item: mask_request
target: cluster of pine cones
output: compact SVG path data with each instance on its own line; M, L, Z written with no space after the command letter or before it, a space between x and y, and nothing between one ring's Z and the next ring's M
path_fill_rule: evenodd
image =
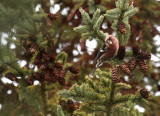
M59 17L55 14L49 13L47 17L47 26L51 26L54 20L55 20Z
M145 60L149 60L151 58L151 54L147 52L143 51L140 50L139 46L135 45L134 47L133 45L133 53L135 57L129 60L129 62L125 63L122 64L117 66L112 69L112 80L115 82L119 82L120 78L120 71L121 69L123 73L127 75L131 75L132 72L136 67L138 65L140 69L143 73L147 72L147 65L145 61ZM119 57L122 58L122 56Z
M30 57L28 58L32 57L32 56L36 51L38 48L38 46L36 42L35 41L35 37L34 36L30 34L27 39L28 40L24 39L20 39L22 40L20 41L25 51L25 56Z
M70 99L66 101L64 100L60 100L59 104L61 105L62 109L69 112L69 113L73 113L77 108L78 110L79 104L77 104L72 100Z
M39 70L35 72L31 75L27 77L26 78L27 83L30 85L32 85L35 79L36 80L42 81L44 80L48 82L50 82L54 83L58 81L60 85L66 85L66 81L65 78L67 71L69 71L71 72L73 77L70 79L75 80L77 80L77 74L79 73L79 69L75 66L71 66L66 68L64 68L62 63L56 61L56 55L54 53L50 52L44 48L43 47L39 47L36 43L35 41L34 43L35 38L34 37L30 35L28 39L26 40L22 40L21 42L24 48L25 52L25 54L30 54L29 60L30 59L34 60L33 63L38 69ZM38 54L36 56L32 56L36 53Z
M65 78L67 71L69 71L73 74L77 74L79 73L79 69L75 66L71 66L71 67L64 68L62 63L60 62L56 62L55 60L56 56L54 54L48 53L44 53L40 52L35 58L34 63L38 67L38 71L33 73L32 75L27 78L27 83L28 81L29 85L32 85L33 84L33 80L38 80L40 81L45 80L45 81L54 83L58 81L60 85L66 85L66 81ZM74 75L73 77L75 77Z

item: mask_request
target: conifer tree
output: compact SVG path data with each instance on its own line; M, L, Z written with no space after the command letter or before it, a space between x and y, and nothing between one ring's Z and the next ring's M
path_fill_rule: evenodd
M11 1L1 0L0 3L0 86L0 114L3 116L141 116L160 115L160 104L158 92L160 89L159 66L158 62L160 62L158 44L154 43L159 35L158 27L160 24L160 11L160 2L155 0L94 0L26 0L21 0ZM95 72L92 76L90 75L95 66L93 62L99 50L103 45L108 34L116 36L119 41L119 48L116 56L102 64ZM95 48L91 52L86 43L94 40L98 45L91 45ZM137 105L144 108L144 113L135 108ZM157 61L152 60L151 56L158 57ZM59 8L56 13L55 8Z

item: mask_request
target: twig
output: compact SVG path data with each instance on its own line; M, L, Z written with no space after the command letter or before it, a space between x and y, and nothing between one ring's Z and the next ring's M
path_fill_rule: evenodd
M110 116L112 111L112 108L111 110L113 103L112 104L113 101L115 89L115 85L113 81L111 84L111 91L109 99L109 102L106 107L107 107L107 116Z
M41 81L41 92L43 103L43 110L44 116L47 116L47 96L45 91L46 85L45 81Z

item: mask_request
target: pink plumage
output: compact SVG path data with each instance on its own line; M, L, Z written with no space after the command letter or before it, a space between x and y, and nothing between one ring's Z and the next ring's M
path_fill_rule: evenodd
M114 57L117 53L119 48L119 43L118 39L114 36L112 35L108 35L105 39L105 43L104 44L97 55L94 61L95 64L96 62L96 66L92 72L92 76L93 74L96 69L97 68L105 61L109 60Z
M108 60L112 58L117 54L119 47L119 43L118 39L114 36L112 35L108 35L105 40L105 43L103 47L101 48L94 61L97 62L99 62L101 60Z

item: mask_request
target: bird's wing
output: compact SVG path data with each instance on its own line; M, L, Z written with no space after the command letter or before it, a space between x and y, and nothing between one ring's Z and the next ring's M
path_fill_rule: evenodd
M94 63L96 63L99 58L107 51L107 46L104 44L101 49L100 49L98 54L97 55L94 60Z

